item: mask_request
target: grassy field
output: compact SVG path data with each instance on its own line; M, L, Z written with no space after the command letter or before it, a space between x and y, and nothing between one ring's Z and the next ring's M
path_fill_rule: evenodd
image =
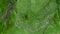
M60 0L0 0L0 34L60 34Z

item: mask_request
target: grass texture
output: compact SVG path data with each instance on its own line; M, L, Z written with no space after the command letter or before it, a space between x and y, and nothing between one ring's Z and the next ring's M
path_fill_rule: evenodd
M60 34L60 0L0 0L0 34Z

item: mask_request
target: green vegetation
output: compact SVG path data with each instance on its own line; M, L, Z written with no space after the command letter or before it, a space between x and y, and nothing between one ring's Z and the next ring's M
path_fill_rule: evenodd
M0 34L60 34L60 0L0 0Z

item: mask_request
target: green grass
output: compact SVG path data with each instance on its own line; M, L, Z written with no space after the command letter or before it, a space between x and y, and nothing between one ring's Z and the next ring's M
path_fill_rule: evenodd
M60 0L16 0L18 1L14 0L13 1L11 0L0 0L0 34L60 34ZM15 6L14 4L13 8L7 17L8 18L4 17L8 14L6 13L9 7L9 3L11 2L15 2ZM5 16L5 14L6 14L6 15Z

